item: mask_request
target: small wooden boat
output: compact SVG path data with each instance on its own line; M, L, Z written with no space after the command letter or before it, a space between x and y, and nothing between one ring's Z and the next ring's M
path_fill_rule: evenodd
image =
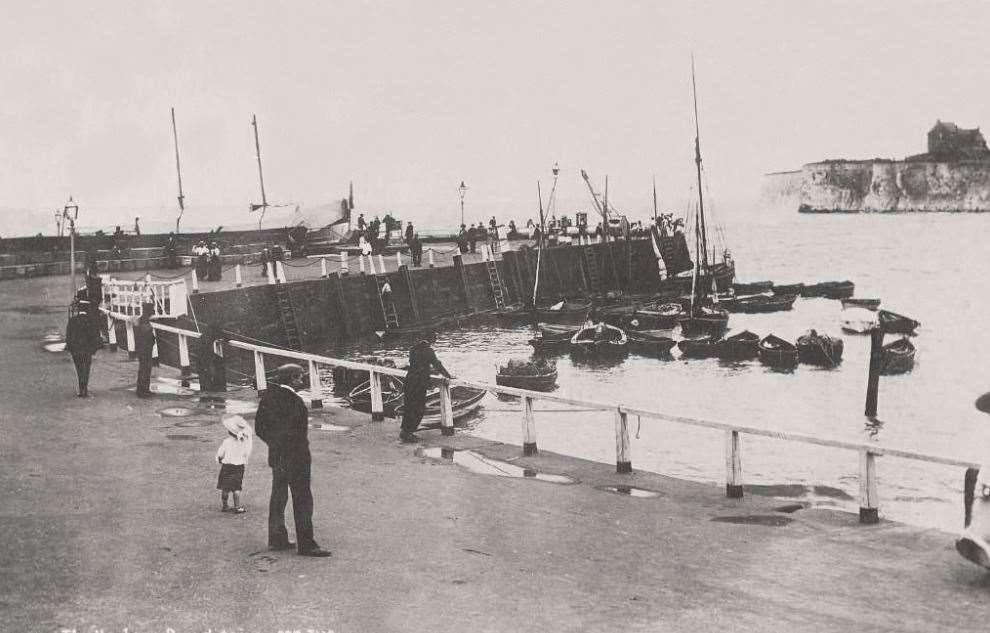
M529 340L529 344L533 346L536 352L547 354L559 353L567 350L570 346L570 340L577 331L575 327L547 324L538 325L539 335Z
M850 298L846 299L842 299L841 301L843 308L858 307L870 310L877 310L881 302L881 299L865 298Z
M759 344L759 358L762 363L777 368L793 368L797 366L799 357L798 352L795 346L789 342L776 336L771 334L763 338Z
M503 386L539 391L551 391L555 388L558 375L555 361L539 361L535 362L510 360L507 365L499 367L496 377L496 384Z
M846 299L852 297L854 293L855 287L854 283L850 281L831 281L814 284L805 285L801 288L800 293L802 297L817 297L833 299Z
M695 308L693 313L682 317L678 321L683 335L687 337L702 335L719 336L727 328L729 317L728 311L714 306L700 306Z
M625 332L619 328L603 323L585 325L570 340L572 351L589 354L616 353L622 353L627 351L628 338Z
M676 343L670 336L671 330L659 329L657 330L631 330L627 332L628 345L631 350L641 354L660 357L667 356Z
M383 375L381 383L384 415L391 417L396 416L396 409L402 404L404 383L402 379L392 375ZM352 389L346 398L352 409L366 413L371 413L371 397L370 382L366 380Z
M885 345L881 349L881 373L889 375L894 374L904 373L913 369L916 350L914 345L906 337Z
M886 333L891 333L912 334L916 328L920 326L920 322L905 316L885 310L879 310L878 317L879 327Z
M681 353L681 358L711 358L720 356L724 341L719 336L705 336L697 338L685 339L678 342L677 345Z
M774 284L772 288L773 294L778 295L793 295L791 294L801 295L804 287L804 283L798 283L794 284L786 284L780 285Z
M843 339L826 335L819 335L815 330L811 330L805 334L799 337L796 342L800 362L825 367L836 367L841 361L844 345Z
M736 295L740 296L758 294L769 292L773 289L773 281L760 281L758 282L748 282L750 283L737 282L732 284L732 288Z
M791 295L757 295L737 298L724 303L726 307L730 312L751 313L766 313L791 310L798 295Z
M841 327L843 331L850 333L868 333L877 327L878 323L878 317L877 313L865 308L859 307L850 307L842 310L841 317Z
M720 352L720 357L726 359L749 359L756 358L759 353L759 348L760 336L747 330L726 338L723 343Z
M451 405L453 421L456 422L474 413L479 407L487 391L464 386L452 386L451 391ZM440 423L440 394L438 389L427 393L426 404L421 426ZM402 410L401 404L396 410L396 415L401 418Z
M552 305L534 308L519 305L507 307L501 310L496 311L496 319L501 323L509 325L515 325L540 322L579 325L585 321L591 308L591 302L583 300L579 301L571 301L563 300Z

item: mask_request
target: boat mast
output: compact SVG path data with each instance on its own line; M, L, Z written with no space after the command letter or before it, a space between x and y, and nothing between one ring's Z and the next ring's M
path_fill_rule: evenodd
M252 205L252 210L260 209L261 213L258 225L260 230L262 226L262 222L265 212L269 205L268 205L265 193L261 160L260 153L260 146L256 116L252 114L252 124L254 131L254 136L256 148L256 156L258 165L259 179L262 201L260 205Z
M658 203L655 176L653 178L653 196L654 218L654 223L656 224L658 217Z
M171 117L172 123L176 165L178 181L178 195L177 197L179 209L179 213L176 219L176 233L179 232L180 221L184 211L184 196L182 186L180 163L174 107L171 107Z
M533 298L532 302L535 310L536 305L543 246L545 229L545 215L542 200L541 187L538 179L538 193L540 221L540 238L538 244L538 249L536 271L533 290Z
M700 134L698 116L697 96L694 63L694 58L692 53L691 62L693 95L696 132L695 146L696 152L695 160L696 164L699 204L698 218L700 223L700 235L703 266L706 272L709 266L707 251L707 241L703 200L701 167L702 161L700 149Z

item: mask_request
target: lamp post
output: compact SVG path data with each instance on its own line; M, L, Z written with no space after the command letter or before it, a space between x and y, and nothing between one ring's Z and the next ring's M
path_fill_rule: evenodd
M73 202L71 195L62 212L63 227L65 222L68 222L70 239L70 292L71 290L70 302L74 300L76 291L75 273L76 269L75 262L75 222L78 217L79 206Z
M465 222L464 217L464 202L465 196L467 189L468 189L463 180L458 188L460 198L461 218L461 226L464 226Z

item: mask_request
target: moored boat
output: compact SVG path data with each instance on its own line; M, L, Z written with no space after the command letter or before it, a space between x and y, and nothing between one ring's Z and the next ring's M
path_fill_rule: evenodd
M850 307L842 310L841 315L841 327L843 331L851 333L868 333L877 327L878 323L878 318L877 313L865 308L859 307Z
M794 284L784 284L780 285L774 284L772 287L772 293L776 295L790 295L794 294L803 296L802 291L804 287L804 283L796 283Z
M756 295L744 297L740 297L729 301L723 302L728 310L732 312L749 313L766 313L791 310L798 295L791 295Z
M760 338L758 334L745 330L746 331L727 337L723 343L720 352L720 357L726 359L750 359L758 357Z
M818 333L813 329L797 339L796 344L800 362L825 367L836 367L841 361L844 345L844 341L840 338Z
M771 334L763 338L759 344L759 358L762 363L777 368L794 368L798 363L798 351L793 344L781 338Z
M801 289L799 294L803 297L818 297L832 299L847 299L853 297L855 286L853 282L847 280L845 281L831 281L805 285Z
M704 336L702 337L685 339L678 342L677 346L681 353L681 358L711 358L719 356L724 342L719 336Z
M885 333L891 333L910 334L914 333L915 329L920 326L920 322L905 316L885 310L879 310L877 315L879 326Z
M575 333L570 341L572 351L589 354L612 353L622 353L627 351L628 338L625 332L619 328L603 323L585 325Z
M556 386L556 380L558 376L556 362L551 360L524 361L510 360L506 365L499 367L496 377L496 384L503 386L539 391L552 391Z
M678 321L683 335L687 337L701 335L708 335L719 336L728 326L729 314L726 310L713 306L696 306L693 313L681 317Z
M641 354L660 357L667 356L676 343L670 336L670 330L662 329L656 330L631 330L626 333L628 340L628 345L631 350Z
M381 386L384 415L391 417L396 416L396 409L403 403L403 380L395 376L384 375L381 382ZM352 409L366 413L371 413L371 393L370 382L366 380L353 388L348 394L346 398Z
M881 302L881 299L867 298L849 298L841 300L843 308L858 307L870 310L877 310Z
M881 349L881 373L889 375L894 374L904 373L913 369L916 350L915 346L905 337L885 345Z
M757 282L736 282L732 284L732 288L736 295L742 296L745 295L751 295L764 293L772 291L773 285L773 281L759 281Z

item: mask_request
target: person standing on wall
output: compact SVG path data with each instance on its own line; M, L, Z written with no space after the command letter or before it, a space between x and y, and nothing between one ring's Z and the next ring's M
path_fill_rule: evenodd
M478 231L473 222L467 232L467 239L469 244L469 248L471 253L476 253L476 245L478 238Z
M255 434L268 445L268 463L272 470L272 484L269 508L269 526L268 545L270 550L287 550L295 546L289 540L284 517L285 507L291 490L298 554L303 556L322 557L331 556L331 552L320 547L315 541L312 520L314 506L311 488L311 455L308 442L308 408L296 391L303 383L303 368L295 364L285 364L276 369L276 380L269 383L260 402L255 418Z
M134 327L135 346L139 364L136 388L138 397L151 397L150 384L151 373L153 358L153 351L155 343L155 335L150 320L151 307L146 304L142 308L142 313Z
M177 246L174 232L170 232L168 238L167 242L164 248L164 252L166 257L166 266L170 269L174 269L178 267L177 254Z
M439 360L431 346L434 335L430 335L430 340L421 340L411 348L409 358L409 366L404 383L403 413L399 438L404 443L413 443L417 441L415 433L419 426L424 413L427 392L431 381L431 374L434 370L449 379L453 377Z
M405 240L408 246L410 245L415 234L413 223L409 222L406 226L405 233Z
M100 348L102 344L99 331L89 313L91 306L90 302L85 300L77 300L72 307L74 313L68 320L65 339L67 349L72 357L76 370L78 382L78 397L88 397L88 386L92 357Z
M422 242L419 237L415 232L409 242L411 258L412 256L413 266L418 267L422 265L422 255L423 249Z

